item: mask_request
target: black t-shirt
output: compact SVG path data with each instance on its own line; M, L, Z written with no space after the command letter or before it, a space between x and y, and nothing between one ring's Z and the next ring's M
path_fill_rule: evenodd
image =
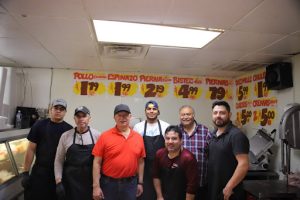
M36 122L31 129L27 137L28 140L32 142L37 144L36 155L36 159L35 163L36 163L45 167L53 167L56 151L59 140L62 134L67 131L73 128L72 126L64 121L60 123L56 123L52 122L49 118L47 119L41 120Z
M209 192L210 199L218 199L223 194L222 192L227 183L232 176L236 168L238 163L235 156L239 154L249 154L249 140L240 130L230 123L227 127L226 131L218 137L216 136L216 132L212 133L213 136L209 144L208 174L208 178ZM234 189L235 196L239 194L242 189L242 185L240 182Z

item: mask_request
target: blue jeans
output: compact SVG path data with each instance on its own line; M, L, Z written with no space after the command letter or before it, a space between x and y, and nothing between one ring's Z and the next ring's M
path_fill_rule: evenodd
M102 176L101 175L100 181L100 185L104 195L105 200L136 200L137 184L137 178L133 178L129 180L122 180L112 179L108 177Z

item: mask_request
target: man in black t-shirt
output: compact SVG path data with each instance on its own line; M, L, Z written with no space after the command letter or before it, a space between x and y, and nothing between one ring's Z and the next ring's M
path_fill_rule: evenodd
M209 145L208 172L208 200L227 200L231 199L242 200L246 199L242 185L242 181L246 175L249 167L248 152L249 154L249 140L241 131L241 130L234 126L230 120L231 115L229 103L223 101L218 101L213 103L212 108L213 109L212 113L213 123L215 124L216 128L212 135Z
M57 199L55 191L56 187L54 173L54 162L57 146L60 138L63 133L73 128L72 126L64 121L63 120L66 113L67 104L65 100L61 99L57 99L52 102L51 107L49 112L50 118L39 121L36 122L31 129L27 137L29 142L25 157L23 179L21 183L24 188L24 196L25 200L53 200ZM29 176L29 171L33 161L35 155L36 158L33 167Z

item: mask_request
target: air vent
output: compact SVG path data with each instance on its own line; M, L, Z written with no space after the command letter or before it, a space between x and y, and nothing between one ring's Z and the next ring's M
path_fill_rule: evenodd
M109 44L105 43L107 44L101 44L100 46L102 51L101 52L102 56L112 58L141 58L145 56L147 52L149 47L147 46L136 45L118 44Z

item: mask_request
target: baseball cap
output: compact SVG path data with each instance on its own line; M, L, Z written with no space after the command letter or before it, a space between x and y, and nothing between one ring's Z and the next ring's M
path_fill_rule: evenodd
M130 113L131 113L130 109L129 109L128 105L124 104L120 104L116 106L114 110L114 115L115 115L119 112L124 111Z
M67 108L67 102L63 99L56 99L52 101L52 106L55 107L53 106L58 106L59 105L65 107L63 108Z
M152 100L148 101L145 105L145 109L147 109L149 106L150 105L152 104L154 108L155 107L157 109L159 109L158 104L156 101Z
M90 114L90 112L88 108L84 106L80 106L76 108L74 114L75 115L79 113L80 112L84 113L85 114Z

